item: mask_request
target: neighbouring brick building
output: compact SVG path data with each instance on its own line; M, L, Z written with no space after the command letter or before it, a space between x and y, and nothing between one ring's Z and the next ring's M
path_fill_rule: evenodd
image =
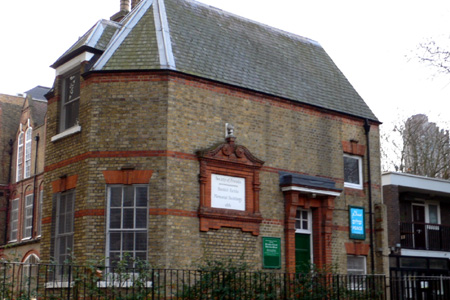
M334 264L342 273L384 272L387 266L381 197L379 138L379 121L318 43L193 1L175 0L134 1L128 14L128 1L122 0L120 12L108 20L99 21L53 64L57 74L54 87L48 94L48 111L41 252L44 261L64 262L73 253L78 260L106 257L107 263L112 264L126 255L148 260L152 265L165 268L193 268L206 259L231 258L245 260L257 269L268 267L290 271L301 270L301 265L311 262L320 267ZM370 218L371 211L380 213L377 218Z
M32 263L40 261L39 244L41 233L41 212L43 196L43 181L45 138L45 118L47 106L47 101L44 96L51 89L38 86L25 93L25 97L14 97L20 99L20 105L18 110L15 114L9 113L4 116L11 124L13 131L9 144L10 146L8 162L7 196L5 200L4 210L7 216L2 222L5 237L1 242L0 250L3 257L13 260Z
M384 201L387 207L387 214L389 222L388 245L391 251L390 260L390 268L391 274L399 275L430 276L450 276L450 238L450 181L409 174L391 172L382 175Z
M23 97L8 95L4 94L0 94L0 147L1 151L0 160L0 224L6 224L8 208L9 190L12 154L12 148L19 122L18 122L24 101ZM3 230L0 230L0 244L6 243L6 226L2 226Z

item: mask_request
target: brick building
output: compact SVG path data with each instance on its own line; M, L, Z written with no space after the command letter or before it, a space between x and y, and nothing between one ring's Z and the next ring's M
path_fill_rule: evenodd
M4 94L0 94L0 147L1 151L0 160L0 224L6 224L8 205L11 164L12 146L18 126L20 115L24 100L23 97L8 95ZM6 229L0 231L0 244L6 243Z
M416 276L448 276L450 272L449 260L450 256L450 242L448 238L450 234L450 181L401 173L391 173L382 174L384 201L387 207L387 214L389 222L388 235L388 245L391 251L390 266L391 273L399 275L403 273Z
M129 14L128 1L122 0L120 12L108 20L100 20L52 65L56 71L55 85L48 95L48 115L45 164L42 259L62 262L72 254L80 261L104 257L110 265L127 255L148 260L152 265L165 268L192 268L205 259L231 258L244 260L259 270L263 267L294 271L311 262L320 267L334 264L342 272L385 272L386 261L383 226L370 217L376 211L382 211L378 120L318 43L190 0L145 0L132 2Z
M21 104L17 115L8 114L7 119L13 124L14 129L10 144L10 156L9 175L7 187L8 196L5 200L5 210L8 214L3 223L5 238L2 242L0 247L3 256L13 260L18 260L22 262L39 262L39 244L41 233L41 212L43 196L43 180L45 141L45 118L47 106L47 101L44 96L50 89L38 85L25 93L25 98L21 97Z

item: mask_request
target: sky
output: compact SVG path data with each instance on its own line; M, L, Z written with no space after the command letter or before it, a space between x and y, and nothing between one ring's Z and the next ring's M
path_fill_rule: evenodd
M450 75L438 75L435 70L420 63L415 59L420 53L419 44L429 40L437 40L445 44L450 37L450 1L432 0L425 1L383 0L373 1L361 0L200 0L199 1L221 9L319 42L382 123L387 124L417 113L426 113L432 121L444 124L450 120ZM54 79L54 70L48 67L100 19L108 19L120 9L120 0L23 0L19 1L5 1L1 5L2 16L0 20L0 93L14 95L24 92L38 85L51 87Z

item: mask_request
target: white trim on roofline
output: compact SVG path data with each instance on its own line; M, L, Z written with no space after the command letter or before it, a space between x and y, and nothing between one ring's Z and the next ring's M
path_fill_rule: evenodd
M294 186L289 186L285 187L280 188L283 192L288 191L298 191L304 193L308 193L320 195L334 196L337 197L340 195L340 192L328 191L324 190L314 189L304 187Z
M425 190L446 193L450 193L450 181L434 178L403 173L390 172L382 175L382 186L393 185L412 188Z
M401 255L404 256L426 257L431 258L445 258L450 259L450 252L438 251L422 250L402 249L401 250Z
M120 46L125 39L132 30L143 16L152 4L154 0L145 0L140 2L136 8L136 12L130 19L113 38L113 39L107 49L93 67L93 70L101 70L106 64Z
M55 76L58 76L65 73L70 71L74 68L78 66L83 62L85 61L89 61L94 55L93 53L88 52L84 52L73 58L67 62L56 68L55 72Z

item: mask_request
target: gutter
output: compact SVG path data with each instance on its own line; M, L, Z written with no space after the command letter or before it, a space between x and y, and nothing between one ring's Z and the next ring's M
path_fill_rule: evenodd
M375 274L374 253L373 222L372 196L371 179L371 175L370 152L370 140L369 136L370 128L369 120L365 119L364 125L363 125L366 137L367 155L368 182L369 204L369 219L370 241L370 246L371 268L371 274Z

